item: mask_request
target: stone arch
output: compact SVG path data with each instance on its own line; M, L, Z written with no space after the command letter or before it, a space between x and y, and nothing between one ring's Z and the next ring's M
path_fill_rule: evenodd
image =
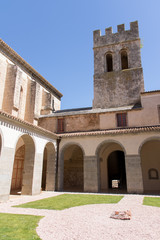
M55 167L56 159L55 161L56 155L56 153L54 144L52 142L48 142L45 146L44 148L43 159L42 177L42 179L41 186L42 190L50 191L54 191L55 189Z
M84 151L81 145L77 143L72 142L63 146L60 153L60 174L61 172L60 181L60 188L61 190L70 191L75 191L75 192L79 191L83 191L84 189Z
M127 49L121 49L120 53L121 57L121 68L122 70L127 69L128 69L128 53Z
M34 141L32 137L26 134L22 134L18 139L15 149L14 162L12 174L11 191L11 193L15 193L19 192L19 193L27 195L31 195L32 194L33 174L34 165L35 153L35 145Z
M100 181L99 179L100 185L100 191L104 192L108 192L113 190L114 185L113 187L113 183L117 183L116 184L116 191L122 189L126 191L126 176L125 157L126 153L125 149L123 145L117 141L111 140L101 142L97 148L96 153L98 160Z
M150 137L152 138L148 138L143 141L139 148L139 151L141 159L142 174L143 180L143 184L144 192L147 193L160 193L160 177L159 179L160 173L160 138L158 137ZM150 170L155 170L153 171Z
M160 141L160 137L158 136L151 136L153 137L149 137L143 140L140 145L138 149L138 154L140 155L142 147L146 142L154 140Z
M120 146L123 151L124 151L124 152L126 156L126 150L122 143L116 140L110 139L102 141L102 142L97 146L95 154L96 154L97 157L99 153L99 152L101 149L103 145L107 144L114 143Z

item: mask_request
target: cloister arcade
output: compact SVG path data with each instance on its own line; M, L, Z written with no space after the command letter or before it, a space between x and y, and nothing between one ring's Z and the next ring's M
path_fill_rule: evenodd
M4 201L8 199L9 194L15 194L32 195L39 194L42 190L51 191L55 191L55 180L56 148L56 138L51 133L49 137L47 134L42 134L42 132L38 132L38 129L30 131L30 129L19 127L15 125L10 124L6 124L0 127L0 174L1 178L0 185L0 201Z
M74 191L97 192L119 192L138 193L149 192L160 193L160 139L149 133L147 137L145 134L138 137L135 135L130 137L126 136L122 138L119 136L108 139L105 137L101 138L83 139L74 138L74 141L65 140L61 146L60 150L59 169L59 190L67 191L70 190ZM117 186L113 185L115 179L117 182ZM152 135L151 140L149 135ZM82 184L78 185L79 181ZM75 178L80 174L78 178Z
M0 129L0 173L1 177L0 188L0 201L8 199L10 193L14 193L29 195L33 195L38 194L42 191L51 191L58 190L80 192L106 192L151 193L160 193L160 140L159 136L153 133L143 134L138 135L134 134L130 135L105 136L92 136L69 138L62 138L59 147L59 154L57 155L57 142L55 136L35 132L31 132L26 129L11 125L3 125ZM117 185L113 185L116 179ZM56 179L57 168L58 170L58 175ZM59 157L57 162L57 156Z

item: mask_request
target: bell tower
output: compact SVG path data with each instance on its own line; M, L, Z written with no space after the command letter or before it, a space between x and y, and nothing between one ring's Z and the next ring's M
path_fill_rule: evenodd
M104 109L125 106L135 104L140 102L140 93L144 91L143 70L141 64L140 41L138 27L138 22L136 21L130 23L130 30L125 30L124 24L117 26L117 33L112 33L112 27L105 29L105 35L101 36L100 30L95 30L93 34L94 48L93 46L94 54L94 93L93 108L100 108Z

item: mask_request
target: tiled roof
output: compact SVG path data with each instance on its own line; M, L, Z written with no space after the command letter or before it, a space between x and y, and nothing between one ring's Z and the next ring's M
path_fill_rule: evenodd
M144 132L156 131L160 132L160 125L144 126L139 127L121 128L112 129L100 130L91 131L79 132L74 132L57 134L49 131L43 128L32 124L26 121L22 120L7 113L1 110L0 111L0 116L2 116L9 119L27 126L32 128L33 129L43 132L43 134L48 134L53 136L51 137L60 138L76 137L83 136L110 135L114 135L125 134L134 133L132 134Z
M76 108L70 109L58 110L53 113L60 113L71 112L72 110L72 112L76 111L74 112L88 110L92 110L92 107L87 107L83 108Z
M160 93L160 90L155 90L151 91L147 91L140 93L143 95L153 94L156 93Z
M11 120L13 120L18 123L25 125L39 131L43 132L43 134L46 134L53 135L51 136L57 138L58 137L57 134L56 134L45 129L30 123L14 116L12 116L12 115L1 110L0 111L0 116L6 117L7 118Z
M56 111L51 114L46 115L42 115L38 118L43 118L60 117L69 116L78 115L91 114L108 113L117 112L126 111L137 110L141 110L142 108L141 103L138 103L134 104L120 107L108 108L107 109L95 108L95 109L91 107L86 108L68 109L67 109Z
M103 130L92 131L80 132L66 133L60 134L56 134L60 137L65 138L72 137L83 136L87 136L104 135L116 135L121 134L138 133L145 132L156 131L160 131L160 125L156 125L152 126L146 126L138 127L122 128L111 129Z

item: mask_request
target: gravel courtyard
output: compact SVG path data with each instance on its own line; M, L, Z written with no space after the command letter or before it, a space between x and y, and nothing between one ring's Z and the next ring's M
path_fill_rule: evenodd
M160 239L160 208L147 206L143 206L142 203L144 196L142 195L124 195L124 198L117 204L102 204L88 205L57 211L59 210L47 210L20 208L11 207L14 205L28 202L62 194L57 192L44 192L37 196L12 196L8 202L4 203L0 203L0 212L3 213L28 214L33 215L38 215L45 216L40 221L36 230L42 240L104 240L152 240L156 240ZM118 220L109 218L113 211L123 211L125 210L130 210L132 214L131 220Z

